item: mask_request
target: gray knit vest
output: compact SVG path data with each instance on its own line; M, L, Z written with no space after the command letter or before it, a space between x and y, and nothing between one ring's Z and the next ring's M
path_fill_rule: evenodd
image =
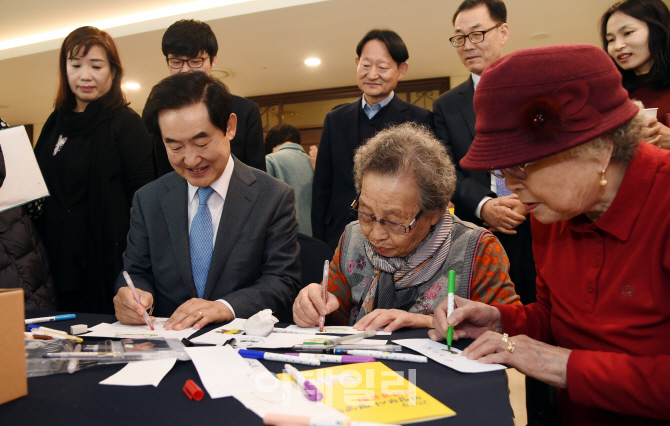
M448 295L448 270L456 270L456 283L455 294L461 297L469 299L474 265L475 255L482 235L488 231L469 222L462 221L452 214L453 223L451 245L448 256L438 273L426 282L418 286L418 298L408 311L412 313L431 315L435 308ZM365 238L362 232L358 221L354 221L345 228L340 260L342 271L351 288L352 299L352 313L348 319L351 326L359 312L361 301L368 286L376 276L372 262L368 259L365 249Z

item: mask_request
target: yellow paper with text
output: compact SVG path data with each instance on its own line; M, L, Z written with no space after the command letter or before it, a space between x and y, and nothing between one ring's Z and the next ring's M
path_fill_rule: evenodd
M409 423L433 420L453 416L455 412L379 361L372 363L348 364L334 367L303 371L302 374L324 394L323 403L336 409L349 416L353 421L385 423ZM292 380L288 374L280 374L280 379L286 381Z

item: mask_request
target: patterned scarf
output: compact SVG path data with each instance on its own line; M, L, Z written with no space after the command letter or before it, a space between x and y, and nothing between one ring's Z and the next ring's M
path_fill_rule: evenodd
M366 254L374 266L376 275L363 298L360 313L364 315L376 308L383 309L409 309L416 299L416 287L429 280L440 270L446 259L450 249L453 220L450 213L446 210L441 220L436 224L431 236L430 233L412 254L405 258L387 258L377 253L369 242L365 238L365 246ZM358 319L363 315L358 315Z

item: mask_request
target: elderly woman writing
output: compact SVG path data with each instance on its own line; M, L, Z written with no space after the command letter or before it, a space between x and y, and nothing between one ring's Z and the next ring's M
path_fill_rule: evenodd
M444 303L436 309L431 339L442 339L449 324L455 327L455 337L476 339L463 354L484 363L503 363L559 388L558 405L564 425L637 425L666 424L670 418L670 305L670 251L668 247L670 232L670 198L666 195L670 184L670 153L639 141L646 122L639 106L630 101L621 83L621 76L606 53L590 45L565 45L517 51L487 67L473 99L477 117L477 135L461 166L475 170L502 169L508 188L516 193L532 214L533 246L537 269L537 302L524 306L489 306L456 297L458 307L447 320Z
M323 302L320 284L310 284L300 292L293 305L294 322L299 326L310 327L318 324L320 315L328 315L327 323L355 325L357 329L375 330L385 326L388 332L404 327L420 328L431 326L433 312L438 303L448 295L448 270L456 270L456 293L464 298L491 304L521 304L508 275L509 264L506 254L495 236L486 230L460 220L449 213L447 206L455 188L455 169L441 143L427 130L414 124L408 123L381 131L357 150L354 160L354 179L359 194L350 207L359 219L346 227L330 266L327 301Z

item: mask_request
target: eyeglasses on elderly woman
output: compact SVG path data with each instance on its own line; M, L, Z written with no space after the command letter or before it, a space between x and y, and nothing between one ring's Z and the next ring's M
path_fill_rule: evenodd
M402 224L384 219L377 220L374 216L357 209L360 192L352 203L350 208L353 213L357 215L359 221L362 226L367 226L378 221L383 228L392 233L399 234L405 234L410 232L416 224L417 221L423 213L423 209L419 211L410 224L406 226Z
M519 180L526 180L527 176L525 169L533 162L530 162L525 164L507 168L490 170L489 172L495 176L504 179L505 177L503 172L507 172L509 174L513 177Z

